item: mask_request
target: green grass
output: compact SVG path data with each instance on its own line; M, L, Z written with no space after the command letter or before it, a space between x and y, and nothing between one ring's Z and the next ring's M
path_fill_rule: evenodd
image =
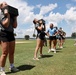
M14 73L10 73L8 69L9 67L9 63L7 59L6 68L6 72L8 72L7 75L76 75L76 46L72 45L74 44L74 40L66 40L66 43L64 44L64 48L60 50L61 49L57 50L57 52L55 55L53 52L47 53L48 51L48 47L44 47L43 49L43 53L45 56L38 61L33 60L34 52L36 44L36 41L34 40L30 40L29 43L17 44L16 44L15 59L15 66L19 68L21 70L18 72ZM26 42L29 42L25 40L23 40Z

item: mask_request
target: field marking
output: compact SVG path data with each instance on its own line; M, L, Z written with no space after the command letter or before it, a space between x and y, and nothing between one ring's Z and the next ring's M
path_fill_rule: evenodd
M33 42L28 42L18 41L20 42L16 42L16 44L28 43L32 43Z

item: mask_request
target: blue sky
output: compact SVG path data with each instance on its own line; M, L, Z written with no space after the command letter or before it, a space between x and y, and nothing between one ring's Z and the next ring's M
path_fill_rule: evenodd
M55 26L62 27L64 31L65 31L67 35L65 36L71 36L72 32L76 32L76 0L6 0L8 1L4 0L0 0L0 2L6 1L8 4L14 7L18 8L19 13L18 20L18 26L15 30L15 33L18 35L15 37L19 38L23 38L25 36L23 35L28 35L29 33L30 37L32 37L34 30L34 26L32 22L34 18L40 19L43 18L46 22L46 28L48 29L50 23L53 23Z

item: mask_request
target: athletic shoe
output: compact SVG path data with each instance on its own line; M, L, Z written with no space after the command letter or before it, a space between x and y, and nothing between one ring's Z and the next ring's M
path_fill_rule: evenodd
M53 53L56 53L56 49L52 49L50 50L55 52Z
M64 48L62 46L59 48Z
M51 49L50 50L49 48L48 53L50 53Z
M43 57L43 54L41 54L40 53L39 58Z
M73 45L76 46L76 43Z
M0 71L0 75L6 75L4 71Z
M54 50L54 53L56 53L56 50Z
M55 51L56 50L52 48L51 51Z
M12 72L18 72L20 70L15 67L13 67L8 69Z
M37 58L33 58L33 60L40 60Z

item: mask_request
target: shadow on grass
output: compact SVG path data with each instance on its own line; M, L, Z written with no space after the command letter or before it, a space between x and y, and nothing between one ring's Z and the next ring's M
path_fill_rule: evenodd
M53 55L42 55L41 59L42 58L46 58L53 57Z
M20 71L14 72L13 72L9 71L11 72L6 72L6 74L9 74L10 75L10 74L19 72Z
M36 66L30 65L22 65L18 67L16 67L20 70L16 72L6 72L6 74L10 74L19 72L20 71L30 70Z
M20 71L29 70L30 70L36 66L32 65L22 65L18 67L17 67Z
M61 52L63 51L57 50L56 53Z
M64 48L56 48L56 50L63 50L61 49L66 48L66 46L62 47Z
M63 50L61 48L57 48L56 50Z
M62 50L60 49L56 49L56 53L62 52ZM53 52L54 54L54 51L50 51Z

